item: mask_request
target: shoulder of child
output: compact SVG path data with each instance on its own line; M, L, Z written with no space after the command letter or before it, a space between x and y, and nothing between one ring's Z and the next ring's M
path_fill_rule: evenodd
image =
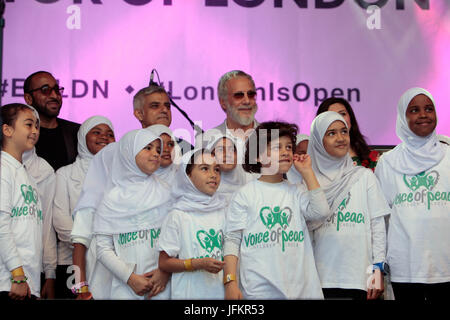
M65 177L70 175L71 170L73 166L73 163L65 166L63 166L56 170L55 174L58 176L62 176Z

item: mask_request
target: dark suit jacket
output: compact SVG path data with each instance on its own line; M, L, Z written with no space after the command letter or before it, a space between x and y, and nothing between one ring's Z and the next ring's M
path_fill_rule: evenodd
M57 117L58 126L60 126L63 132L64 139L66 147L67 152L68 164L73 163L75 160L78 153L77 147L78 145L78 141L77 137L78 131L80 127L80 124L63 119Z

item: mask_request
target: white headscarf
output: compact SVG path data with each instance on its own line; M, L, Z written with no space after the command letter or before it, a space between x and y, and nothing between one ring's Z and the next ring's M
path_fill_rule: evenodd
M246 178L236 167L232 170L227 172L221 172L221 179L219 187L217 191L218 193L222 193L228 195L233 194L238 188L246 183ZM228 139L236 146L234 138L228 133L217 132L213 130L210 136L207 136L207 143L205 148L208 152L212 152L218 142L224 138ZM236 154L236 162L238 160ZM236 165L239 166L239 164Z
M393 169L403 174L414 175L430 169L439 163L443 158L445 154L445 150L443 145L439 142L435 129L428 137L421 137L412 132L408 125L406 117L406 110L411 100L416 96L420 94L426 95L432 102L436 109L436 106L433 97L429 92L421 88L411 88L402 95L398 103L397 110L396 132L398 137L403 141L392 150L383 155L384 160L388 162Z
M332 111L327 111L318 115L313 121L311 125L311 132L308 146L307 153L311 158L312 162L312 167L319 182L326 195L328 203L332 212L336 210L338 206L356 181L365 168L353 165L353 161L348 153L342 158L333 157L326 151L323 145L323 138L329 126L335 121L340 121L347 125L344 119L339 113Z
M296 137L296 146L299 146L297 145L303 141L308 140L309 140L309 136L305 134L298 134Z
M83 183L82 190L73 213L75 215L80 210L87 208L97 208L103 198L103 197L107 182L109 178L112 166L113 159L118 143L116 142L112 142L99 151L93 158L91 161Z
M149 130L143 129L138 129L126 133L120 140L115 150L110 177L105 190L104 197L96 213L94 220L93 233L114 234L124 233L148 229L155 227L158 219L152 220L152 214L157 214L154 209L168 202L170 195L169 189L154 175L148 175L140 170L136 163L135 158L138 153L148 144L160 138ZM137 219L141 215L145 215L147 219Z
M174 204L172 208L180 211L209 212L222 209L227 205L225 200L222 195L218 194L217 192L211 196L199 191L194 185L186 173L186 167L194 154L201 151L201 149L195 149L183 155L182 159L182 163L176 175L175 183L172 188L172 192L171 192Z
M46 160L37 156L35 146L32 149L24 152L22 156L22 161L30 175L34 178L35 182L38 184L46 179L54 173L54 170ZM33 112L39 123L40 119L38 112L31 106L27 105Z
M167 182L171 186L173 183L174 178L175 180L175 175L178 169L181 162L182 153L180 148L176 141L177 141L173 133L167 126L158 124L147 127L146 129L151 130L156 136L160 137L164 133L170 136L174 143L174 153L175 151L173 162L171 165L165 168L161 167L154 173L157 176L163 181Z
M94 156L89 150L87 146L86 140L86 136L92 128L100 124L105 124L109 126L113 130L114 130L113 126L110 120L105 117L101 116L92 116L84 121L81 125L79 129L77 134L78 142L77 148L78 154L75 161L72 165L71 179L75 181L80 181L82 183L87 172L91 161Z
M294 165L292 165L288 172L286 174L288 181L294 184L300 183L303 181L303 177L301 175L296 169ZM309 140L309 136L305 134L298 134L296 137L296 146L303 141L308 140ZM295 154L295 149L294 152Z

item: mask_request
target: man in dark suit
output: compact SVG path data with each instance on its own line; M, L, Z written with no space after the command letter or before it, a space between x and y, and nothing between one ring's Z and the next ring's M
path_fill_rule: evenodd
M46 71L39 71L28 76L24 83L24 98L27 104L32 106L38 111L40 118L40 136L36 146L36 151L37 155L43 158L53 167L55 171L59 168L74 162L77 155L77 134L80 124L59 118L58 117L62 104L62 96L63 88L59 86L52 74Z

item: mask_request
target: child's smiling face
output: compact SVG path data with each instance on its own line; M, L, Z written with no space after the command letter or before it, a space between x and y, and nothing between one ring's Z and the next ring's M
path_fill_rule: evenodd
M160 166L161 157L160 155L161 147L161 143L159 139L156 139L143 148L135 157L136 164L141 171L149 175L155 172Z
M421 137L425 137L432 133L435 128L437 124L437 119L434 105L430 98L423 94L419 94L414 97L410 102L406 110L406 119L409 127L412 132L417 135Z
M267 151L263 151L258 158L258 161L262 163L261 174L266 175L283 174L288 172L293 162L293 144L291 138L288 136L283 136L273 140L269 143L267 147Z
M85 138L86 140L86 145L88 149L91 153L95 155L99 151L108 144L115 141L114 133L110 127L107 124L101 123L92 128L87 134Z
M191 171L188 175L190 179L196 188L200 191L208 195L212 196L217 190L219 186L220 182L220 166L217 164L214 156L208 153L204 153L196 157Z
M346 126L342 121L337 120L330 124L330 125L327 129L323 138L323 145L328 154L334 157L341 158L345 156L349 152L350 141L349 132Z
M4 135L10 137L12 142L16 147L16 148L22 152L32 149L35 145L39 136L39 123L35 115L31 109L27 109L19 111L17 118L12 126L9 126L5 124L3 126L3 131Z

